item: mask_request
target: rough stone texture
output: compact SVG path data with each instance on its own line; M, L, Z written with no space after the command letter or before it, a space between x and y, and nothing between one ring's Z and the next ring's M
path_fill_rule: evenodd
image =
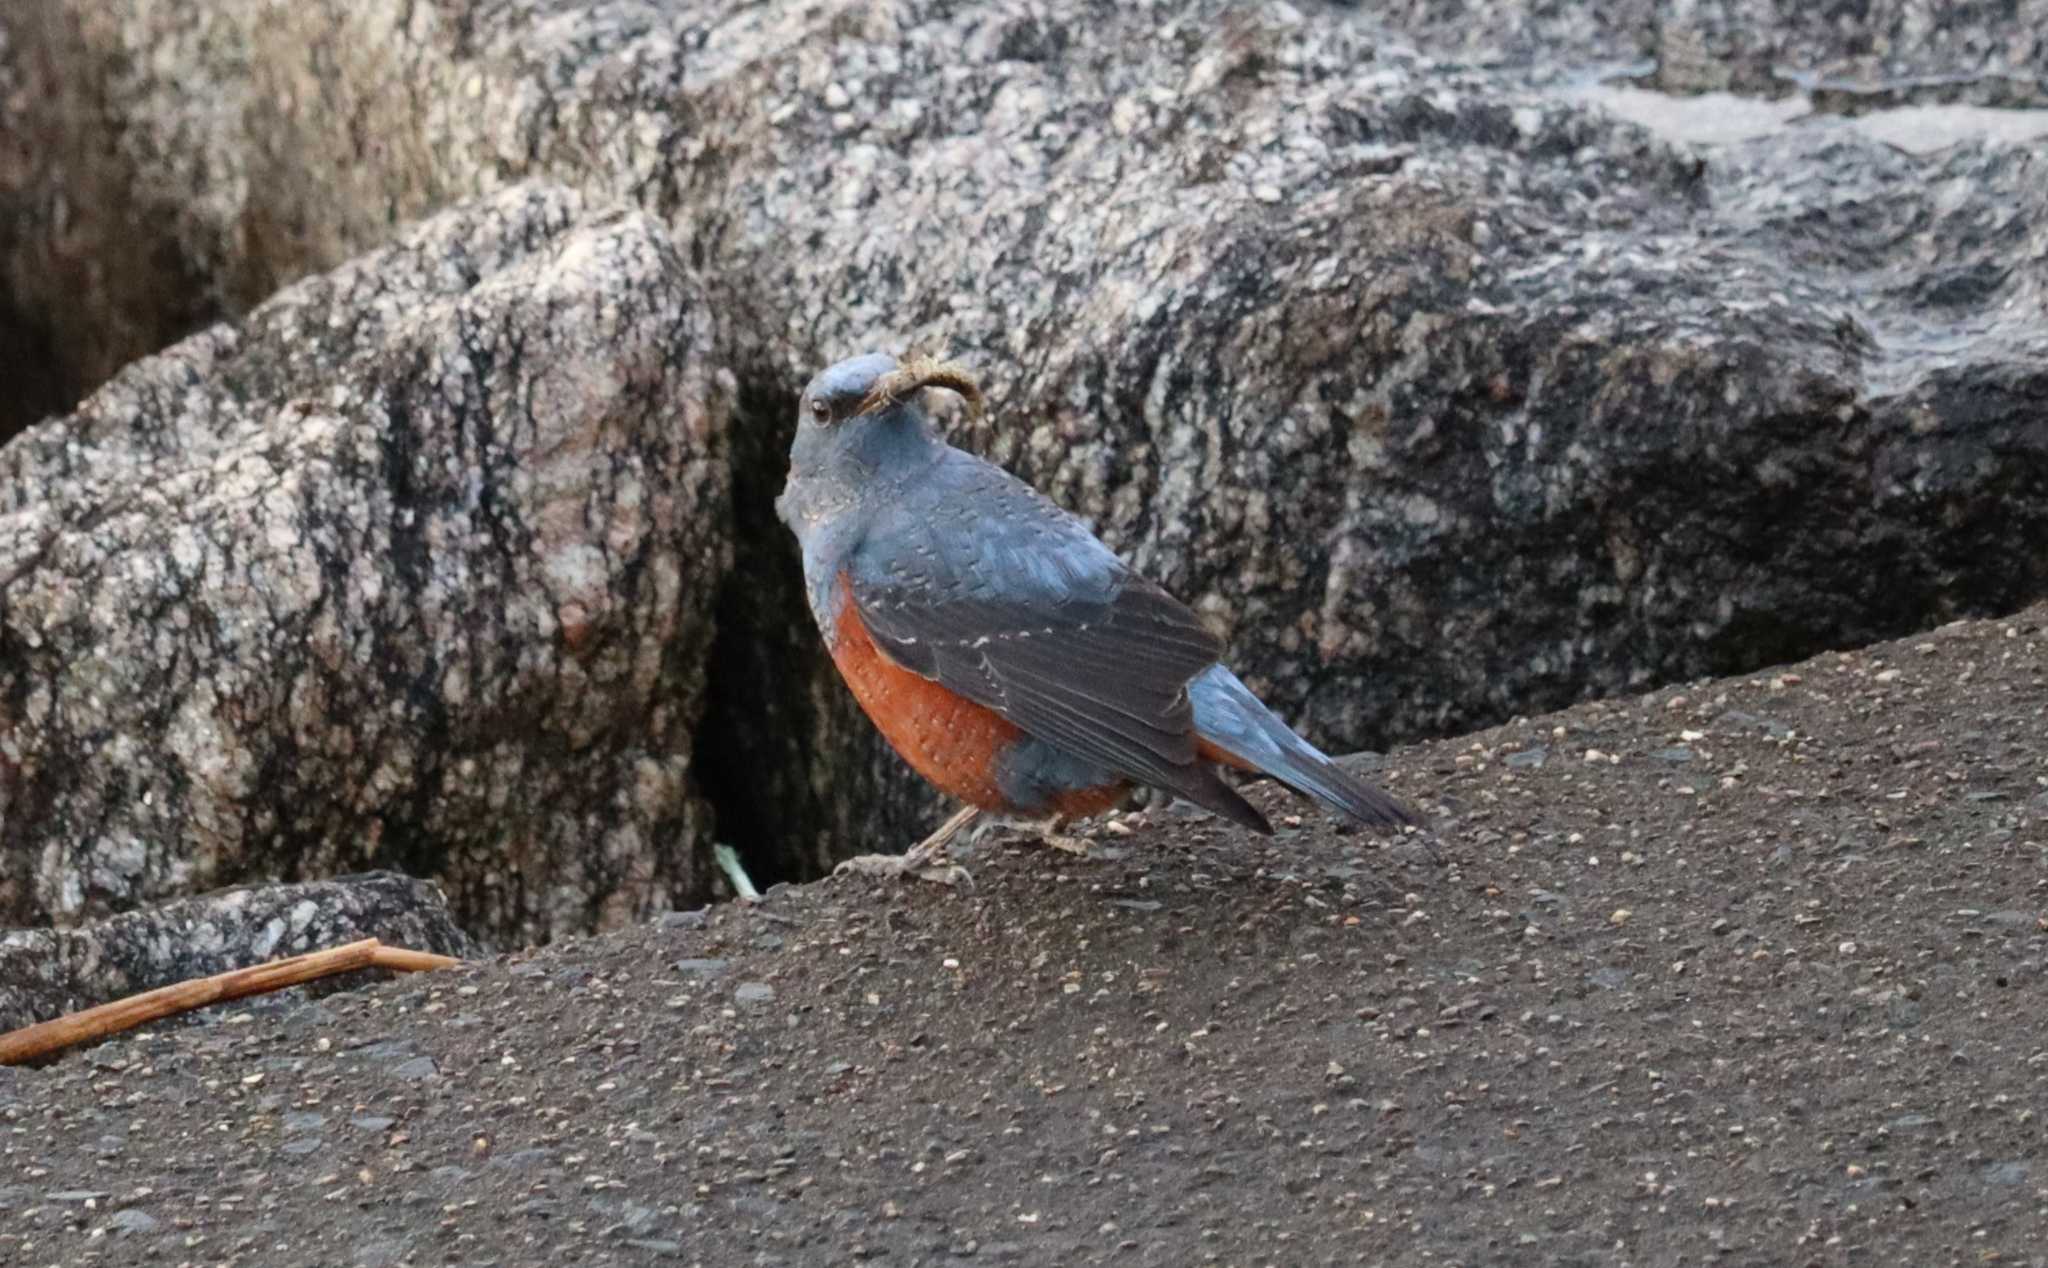
M1436 732L1646 683L1766 663L1975 611L2008 609L2048 587L2048 562L2016 545L2048 534L2048 163L2041 144L1976 141L1916 157L1834 116L1710 147L1620 119L1582 72L1662 51L1672 88L1783 92L1770 66L1834 76L2038 77L2047 63L2038 3L1821 7L1752 3L1254 8L1224 4L814 4L175 0L147 5L31 0L52 48L75 41L78 92L122 125L103 145L161 215L161 244L226 307L379 241L393 220L537 174L663 218L713 296L723 354L740 377L748 502L770 486L793 389L820 363L858 350L944 343L988 374L995 421L968 439L1098 522L1112 542L1215 619L1247 678L1320 741L1341 748ZM787 668L801 619L787 543L759 514L743 520L716 663L728 820L756 850L798 839L816 856L865 848L924 808L827 679ZM84 210L81 240L131 230ZM2033 101L2024 82L1962 98Z
M463 922L493 939L524 940L642 916L703 891L707 811L689 776L714 591L728 564L727 377L712 370L705 303L665 235L640 212L587 212L575 193L522 187L426 222L390 248L289 288L238 323L216 327L122 372L71 416L33 428L0 451L0 920L68 923L157 898L254 878L304 879L376 865L439 878Z
M74 929L36 929L0 933L0 1032L167 985L374 936L393 946L463 957L475 955L478 945L455 924L443 895L434 884L386 872L295 884L253 887L203 895L122 914Z
M1659 85L1674 91L1732 90L1783 94L1808 77L1884 98L1910 92L1915 98L2014 105L2048 103L2048 3L2035 0L1868 0L1853 4L1817 4L1804 0L1608 0L1595 4L1525 2L1449 3L1444 0L1391 0L1371 7L1379 19L1430 49L1492 64L1512 63L1553 71L1569 71L1571 60L1649 59Z

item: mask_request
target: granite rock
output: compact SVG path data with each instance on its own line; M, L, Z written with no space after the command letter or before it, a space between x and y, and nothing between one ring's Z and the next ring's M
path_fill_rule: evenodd
M247 880L327 875L376 866L437 878L468 929L515 942L646 916L704 888L706 808L689 775L712 623L707 603L728 563L727 376L712 368L706 303L666 234L637 210L590 210L569 190L519 186L426 221L389 247L289 287L248 314L126 368L70 415L33 428L0 451L0 920L66 924L171 896Z
M456 925L443 896L434 884L390 873L371 873L303 883L238 888L147 907L74 928L21 930L0 933L0 1032L156 988L371 937L395 946L459 957L475 955L479 946ZM362 976L354 973L331 981L328 988Z
M94 150L148 206L158 249L222 312L382 242L392 222L537 177L644 210L701 272L721 359L736 375L734 566L718 598L706 792L766 880L908 836L932 805L850 708L805 629L790 547L761 505L776 486L795 390L818 365L859 350L944 346L986 374L991 418L961 437L1093 519L1113 545L1209 615L1250 683L1316 740L1339 750L1448 731L1645 685L1756 666L2018 604L2048 588L2048 562L2016 545L2048 532L2048 158L2024 111L1917 114L1874 106L2032 105L2047 58L2038 7L1896 0L1851 19L1790 3L1275 5L1001 2L977 6L399 0L276 6L252 0L30 1L44 64L72 64L70 128L120 123ZM73 201L68 238L88 259L138 217Z

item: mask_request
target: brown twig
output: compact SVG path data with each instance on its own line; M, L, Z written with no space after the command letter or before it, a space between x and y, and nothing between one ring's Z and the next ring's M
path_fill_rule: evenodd
M876 381L855 410L855 415L864 415L885 408L926 387L940 387L956 392L966 401L973 416L978 417L983 407L983 398L977 382L962 364L929 356L914 355Z
M0 1036L0 1065L25 1064L78 1044L108 1037L144 1024L226 1000L275 991L321 978L373 966L408 971L452 967L461 962L442 956L382 946L376 938L369 939L167 986L9 1032Z
M438 954L380 945L373 950L371 961L372 966L396 971L413 972L438 970L459 967L463 962L458 959Z

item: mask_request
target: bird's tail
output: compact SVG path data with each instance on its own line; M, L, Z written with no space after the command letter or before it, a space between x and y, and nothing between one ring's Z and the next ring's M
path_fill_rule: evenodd
M1262 773L1366 825L1389 827L1420 824L1420 816L1394 797L1343 770L1313 746L1298 736L1267 708L1224 666L1218 663L1195 678L1189 688L1195 728L1206 756L1225 764Z

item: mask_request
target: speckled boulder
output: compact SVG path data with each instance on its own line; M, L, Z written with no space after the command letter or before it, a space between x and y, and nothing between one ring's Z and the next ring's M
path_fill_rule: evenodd
M664 234L640 212L589 212L573 192L519 187L425 222L389 248L287 289L239 322L214 328L125 370L71 415L34 428L0 451L0 923L61 925L168 896L255 878L302 878L386 865L440 880L459 919L494 940L522 941L645 915L700 890L705 811L689 772L711 626L705 602L727 567L728 470L723 449L730 394L711 367L705 302Z
M0 931L0 1032L159 987L372 937L398 947L461 957L475 955L478 945L456 924L439 889L431 883L387 872L302 883L238 888L148 907L73 928Z
M702 275L739 388L733 582L722 592L709 727L721 738L707 772L723 832L775 876L909 835L930 805L833 684L805 627L789 542L769 515L794 390L819 365L856 351L944 345L988 376L991 421L963 438L1095 520L1112 543L1211 617L1250 681L1317 741L1339 749L1447 730L1665 680L1740 669L2022 602L2048 588L2048 508L2047 163L2038 144L1964 129L1960 144L1904 144L1843 102L2026 102L2048 61L2034 10L1897 0L1852 21L1805 6L1751 2L1250 7L1225 3L776 4L400 0L278 6L250 0L32 1L49 56L11 58L19 82L68 63L79 72L13 98L44 135L71 136L124 174L121 203L71 198L63 224L89 257L142 222L222 310L381 241L392 220L539 175L658 216ZM1807 118L1748 132L1725 126L1743 100L1710 101L1717 137L1686 135L1601 87L1597 76L1649 54L1667 88L1741 90L1800 107L1768 66L1832 77ZM26 182L18 226L56 222Z

